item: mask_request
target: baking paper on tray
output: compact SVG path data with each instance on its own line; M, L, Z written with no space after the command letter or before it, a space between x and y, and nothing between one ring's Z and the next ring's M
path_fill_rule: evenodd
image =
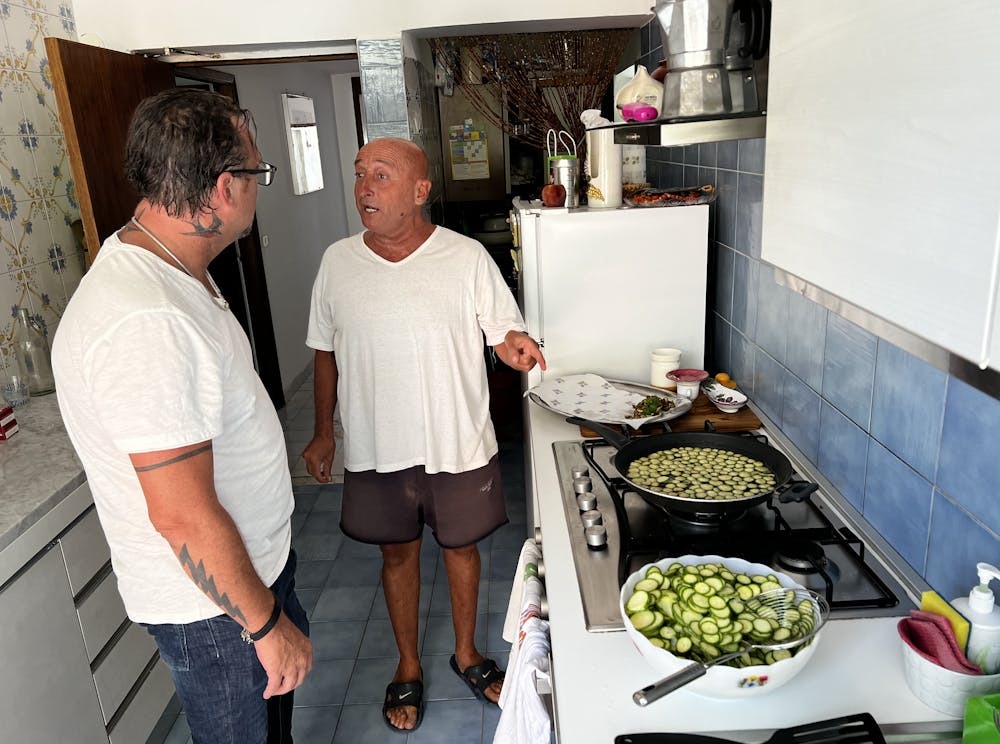
M636 428L653 419L661 420L663 415L641 418L628 418L637 403L643 400L643 394L620 389L600 376L589 374L568 375L551 378L527 391L534 394L550 408L567 416L575 416L600 423L621 424Z

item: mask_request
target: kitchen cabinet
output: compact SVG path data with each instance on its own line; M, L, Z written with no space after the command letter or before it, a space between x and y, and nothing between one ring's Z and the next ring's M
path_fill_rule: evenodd
M0 718L5 724L4 736L25 744L59 742L119 744L146 741L174 693L168 669L159 659L154 642L144 629L128 620L110 564L110 553L85 482L2 552L4 563L26 554L30 557L0 586L0 617L5 618L0 650L4 663L0 675L0 688L8 692L0 698Z
M0 718L4 723L4 739L22 744L62 742L94 743L108 741L100 710L60 545L55 542L0 591L0 617L4 618L4 631L0 638L0 687L5 691L0 697Z
M773 4L762 235L762 259L979 365L1000 369L1000 335L996 305L1000 259L1000 183L994 175L1000 162L1000 138L995 137L1000 101L993 93L1000 68L993 41L1000 24L1000 6L990 0L969 0L959 3L893 0L832 4L816 0Z

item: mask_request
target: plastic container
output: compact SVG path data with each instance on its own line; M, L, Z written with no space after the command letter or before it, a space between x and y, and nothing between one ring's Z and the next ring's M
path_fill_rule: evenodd
M596 129L586 131L587 151L587 171L588 179L587 190L588 208L615 208L622 205L622 145L613 143L614 129Z
M1000 674L1000 610L995 603L995 596L988 586L991 579L1000 579L1000 570L988 563L977 563L977 570L980 583L972 589L967 597L955 598L951 604L969 621L969 636L965 654L969 660L980 667L986 675Z
M620 110L628 103L642 103L654 109L659 114L662 110L663 93L664 89L663 84L652 79L645 66L639 65L633 79L622 87L616 99L616 105Z
M652 350L650 354L650 385L669 390L676 390L676 382L668 378L667 374L679 367L682 350L673 348L658 348Z
M678 395L680 395L694 401L698 396L701 382L707 378L708 374L706 370L686 369L675 369L667 374L667 378L675 382Z

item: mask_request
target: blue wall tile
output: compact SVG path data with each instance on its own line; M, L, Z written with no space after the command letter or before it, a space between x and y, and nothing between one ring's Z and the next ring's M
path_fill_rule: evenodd
M776 359L782 361L786 360L786 350L788 327L788 290L775 282L773 269L766 264L759 267L758 293L758 306L755 337L756 343Z
M758 279L760 267L759 263L739 253L735 253L732 323L750 338L754 338L758 305Z
M816 392L792 374L787 374L784 381L781 428L804 454L813 462L817 462L819 446L820 416L822 400Z
M1000 402L957 379L951 378L948 384L940 457L936 481L939 488L995 532L1000 533L1000 462L998 442L1000 435Z
M987 529L939 491L935 490L933 504L926 579L947 601L960 596L966 596L977 580L975 568L976 563L986 561L996 565L1000 564L1000 537Z
M717 174L716 188L717 192L717 228L716 239L730 247L735 247L736 239L736 211L737 201L736 197L737 181L737 174L733 172L720 170Z
M847 320L833 313L829 313L828 318L822 392L824 397L862 427L867 429L870 419L877 341L875 336Z
M754 351L755 347L752 342L736 329L732 329L730 348L730 367L729 374L736 380L739 387L747 396L752 396L754 392L753 382L754 374Z
M701 165L713 168L717 166L718 143L712 142L699 145L700 153L700 161Z
M759 174L763 174L764 170L765 148L765 138L756 138L758 139L743 140L739 141L738 154L738 165L740 171Z
M947 375L885 340L879 340L876 367L870 433L895 454L928 479L934 478L941 433Z
M829 403L824 402L821 410L818 461L821 470L843 496L859 509L863 511L868 443L867 433Z
M753 388L753 400L772 421L780 422L782 417L782 399L785 379L787 372L779 363L762 350L757 348L754 365Z
M822 389L823 367L826 336L827 315L828 311L822 306L813 302L797 292L789 291L787 333L785 363L790 370L814 389L818 391Z
M731 326L720 315L716 314L713 316L715 333L714 338L714 348L715 368L710 372L727 371L731 369L731 360L730 347L732 331Z
M918 572L924 573L931 511L932 485L898 458L874 440L869 440L868 460L863 514L871 523Z
M733 297L733 287L735 267L735 256L733 251L721 244L716 243L717 260L716 287L716 303L715 310L727 320L732 321Z
M732 140L718 142L717 161L718 167L729 170L736 170L738 167L738 141Z
M744 173L738 173L738 204L736 222L736 248L747 255L760 259L761 253L761 228L763 179L760 175Z

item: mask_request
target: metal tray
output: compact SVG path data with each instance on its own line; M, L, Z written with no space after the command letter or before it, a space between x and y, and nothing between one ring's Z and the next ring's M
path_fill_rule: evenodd
M643 396L654 395L673 400L675 404L671 410L642 420L643 424L667 421L683 416L691 409L693 402L689 399L679 395L675 392L648 385L627 381L607 379L608 383L620 390L637 393ZM568 417L578 416L577 412L559 410L547 404L535 393L528 391L528 397L535 403L549 411ZM599 423L635 426L637 419L626 419L598 418L593 420Z

